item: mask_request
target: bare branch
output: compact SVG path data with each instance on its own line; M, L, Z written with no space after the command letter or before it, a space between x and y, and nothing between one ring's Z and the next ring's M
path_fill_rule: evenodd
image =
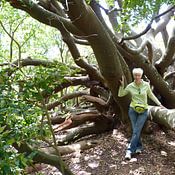
M113 12L121 12L123 10L121 9L113 8L109 10L108 13L109 14Z
M11 35L6 29L2 22L0 20L0 24L3 29L7 35L12 39L10 40L15 42L17 46L19 51L18 52L18 66L21 64L19 63L21 59L21 47L19 43L14 39L14 33ZM15 30L17 30L17 29L21 23L19 23ZM12 43L11 42L11 44L12 44Z
M29 66L41 66L41 65L45 67L49 67L53 65L54 62L53 62L46 60L32 59L31 57L27 57L27 58L21 60L21 63L20 63L22 67ZM12 64L12 66L16 66L17 65L17 61L14 61Z
M148 48L148 45L152 45L151 44L149 40L144 40L139 48L135 49L132 48L133 54L135 51L135 55L137 53L138 54L142 52L144 50L147 45Z
M148 60L151 62L149 63L153 63L153 48L151 42L148 41L147 46L146 44L148 51Z
M27 59L21 59L20 63L19 61L20 60L17 60L12 63L7 62L3 63L0 64L0 66L8 66L6 65L10 66L6 69L6 71L8 74L9 77L14 71L19 70L19 69L18 65L20 64L20 68L27 66L39 66L41 65L45 67L49 67L53 66L54 62L47 61L45 60L41 60L33 59L30 57L25 58Z
M122 11L122 9L113 8L109 10L109 9L104 8L101 4L94 0L94 3L99 6L103 11L104 9L104 12L108 15L110 13L115 12L113 11L117 12L118 11Z
M64 102L73 98L75 98L83 95L87 95L88 93L85 91L78 91L76 92L72 92L74 93L67 94L61 97L59 100L47 105L47 109L50 110L56 107Z
M171 72L168 73L168 74L164 76L164 80L167 81L170 77L174 76L175 78L175 71Z
M104 11L107 15L109 13L109 9L104 8L102 5L95 1L94 1L96 4L97 5L103 10L104 10Z
M138 49L132 49L132 51L136 51L134 52L138 54L141 53L147 46L148 52L148 59L150 63L152 63L153 57L153 50L152 45L149 40L144 40L141 45Z
M129 40L136 39L147 33L151 28L151 26L154 20L157 20L155 19L159 18L169 12L175 8L175 6L173 6L164 12L158 15L153 18L152 19L145 29L145 30L140 33L136 35L135 36L122 38L120 42L121 43L126 40Z
M66 80L68 80L60 84L54 89L54 93L56 93L67 87L71 86L84 85L88 87L89 86L96 84L100 83L99 82L91 81L90 80L88 76L84 76L80 77L65 77Z
M88 101L89 102L96 103L104 107L108 106L107 105L107 104L103 99L96 97L88 95L84 95L83 94L82 99Z

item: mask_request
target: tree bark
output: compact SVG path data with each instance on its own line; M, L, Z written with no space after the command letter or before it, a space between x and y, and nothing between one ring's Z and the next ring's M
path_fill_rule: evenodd
M167 128L168 129L170 129L175 130L175 117L174 119L175 113L175 109L168 109L164 108L166 109L159 107L150 107L149 111L149 115L152 119L153 118L154 121L163 126Z
M33 152L35 152L35 157L34 155L33 161L40 163L43 163L48 164L54 166L64 175L73 175L73 174L61 159L61 157L57 155L49 154L46 153L42 151L38 150L34 148L33 148L27 144L21 144L19 147L17 144L14 146L19 152L23 153L27 153L25 154L28 155L32 153Z
M91 141L82 141L69 145L62 146L58 146L57 149L58 149L60 154L62 155L69 154L73 152L79 152L84 150L89 149L96 146L99 142L100 141L95 141L91 140L93 141L89 140ZM45 147L47 148L42 148L40 149L41 151L46 153L49 154L53 154L53 155L57 154L56 150L52 147Z

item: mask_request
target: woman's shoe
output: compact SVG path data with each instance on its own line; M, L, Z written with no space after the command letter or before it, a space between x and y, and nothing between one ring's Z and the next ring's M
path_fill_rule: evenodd
M138 148L139 149L136 149L135 153L140 154L142 153L142 150Z
M125 159L128 160L132 159L131 158L131 151L129 150L127 150L125 155Z

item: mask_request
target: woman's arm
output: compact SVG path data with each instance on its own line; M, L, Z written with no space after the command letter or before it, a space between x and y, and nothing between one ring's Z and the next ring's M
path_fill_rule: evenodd
M123 75L121 81L120 79L120 84L121 84L118 91L118 96L121 97L122 97L128 94L129 93L128 89L128 85L125 89L124 86L124 77Z
M155 102L158 106L162 106L160 101L158 99L153 93L151 89L149 84L148 83L149 89L148 87L148 92L147 93L149 98Z
M123 85L120 85L118 92L118 96L121 97L122 97L128 94L130 92L127 90L127 86L125 89Z

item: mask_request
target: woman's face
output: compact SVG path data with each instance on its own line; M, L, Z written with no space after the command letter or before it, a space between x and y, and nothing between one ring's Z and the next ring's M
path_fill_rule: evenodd
M139 73L135 73L134 75L133 73L134 80L138 82L141 80L142 76L143 75Z

